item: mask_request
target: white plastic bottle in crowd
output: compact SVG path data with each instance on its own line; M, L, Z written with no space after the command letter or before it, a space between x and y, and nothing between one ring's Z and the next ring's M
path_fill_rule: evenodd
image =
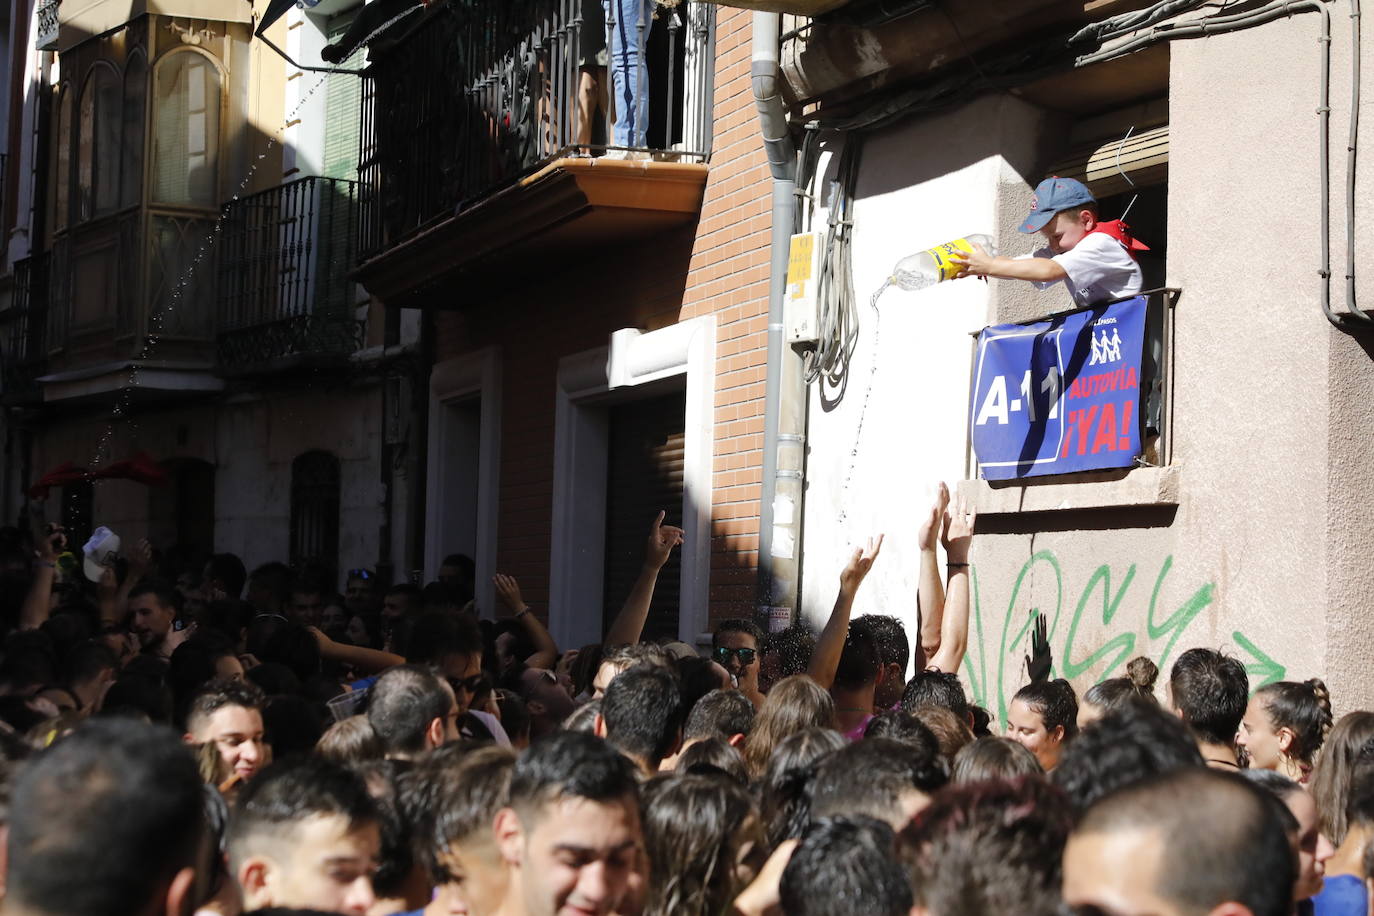
M953 278L960 264L950 256L955 252L971 253L975 244L980 246L993 256L997 256L995 241L988 234L973 234L903 258L895 265L889 282L907 291L917 291Z

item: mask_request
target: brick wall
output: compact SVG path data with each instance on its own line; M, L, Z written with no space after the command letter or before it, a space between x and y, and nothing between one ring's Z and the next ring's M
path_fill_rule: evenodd
M755 119L749 74L750 13L719 8L715 96L715 142L700 224L614 252L614 259L563 256L552 250L505 290L485 291L458 311L435 315L437 360L495 343L503 352L503 401L498 568L519 578L526 600L540 609L547 607L553 474L555 392L558 361L563 356L607 344L611 331L624 327L657 328L714 312L718 325L710 614L713 619L750 614L755 595L763 427L770 203L770 180Z

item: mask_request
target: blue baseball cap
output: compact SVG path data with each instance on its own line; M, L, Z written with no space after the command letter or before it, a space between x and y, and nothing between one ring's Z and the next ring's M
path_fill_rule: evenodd
M1074 179L1055 176L1044 180L1037 186L1033 200L1031 213L1019 228L1021 233L1034 233L1040 230L1056 213L1082 205L1096 202L1095 198L1085 185Z

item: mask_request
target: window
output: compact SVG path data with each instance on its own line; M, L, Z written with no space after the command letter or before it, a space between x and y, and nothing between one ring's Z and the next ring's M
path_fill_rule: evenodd
M61 95L56 157L56 183L54 201L54 230L60 232L67 228L69 220L69 192L71 177L71 150L72 136L73 96L70 86L65 86L59 91Z
M155 98L154 109L153 160L151 195L154 203L212 208L218 205L218 159L222 94L220 72L212 58L193 50L176 50L161 60L155 68L154 83Z
M338 553L340 493L340 467L338 458L325 451L309 451L297 457L292 464L290 522L290 564L297 568L308 564L317 565L332 571L336 569Z
M78 218L83 221L112 212L116 207L119 195L120 119L122 96L120 82L113 68L103 63L93 67L87 79L81 96L78 138Z
M124 77L121 132L122 136L122 151L119 207L124 208L136 206L141 202L144 157L146 101L148 72L146 58L137 50L129 59L126 65Z

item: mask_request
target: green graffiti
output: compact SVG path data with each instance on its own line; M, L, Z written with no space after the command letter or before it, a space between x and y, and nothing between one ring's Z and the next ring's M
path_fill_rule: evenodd
M1055 645L1064 603L1064 572L1056 555L1051 550L1039 550L1026 560L1016 576L1007 603L993 665L995 679L989 671L978 568L971 569L971 617L976 639L962 665L975 703L991 711L994 700L999 721L1005 721L1007 710L1006 668L1029 649L1027 637L1041 608L1032 605L1018 625L1018 600L1037 566L1046 566L1054 575L1054 607L1048 611L1048 632L1062 676L1072 680L1100 667L1095 683L1115 675L1122 665L1137 652L1138 632L1130 628L1116 634L1099 646L1078 648L1079 624L1100 587L1102 625L1110 627L1117 619L1136 576L1137 564L1130 564L1114 591L1112 566L1103 563L1089 577L1080 594L1061 645ZM1200 587L1161 621L1160 595L1174 562L1170 555L1162 563L1151 592L1145 616L1145 628L1150 641L1166 640L1155 661L1164 671L1179 640L1201 612L1213 603L1216 589L1211 582ZM1287 670L1238 631L1232 634L1236 645L1254 660L1246 668L1253 690L1282 679Z

